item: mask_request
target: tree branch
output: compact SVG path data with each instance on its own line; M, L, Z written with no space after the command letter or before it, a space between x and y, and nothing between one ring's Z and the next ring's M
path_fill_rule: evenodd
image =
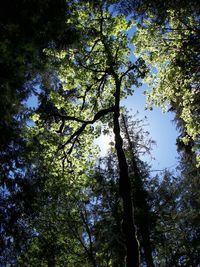
M68 144L75 138L76 141L77 139L84 130L85 129L87 125L95 123L98 120L102 117L106 115L111 112L114 112L114 107L111 107L106 109L101 110L95 114L94 118L91 120L86 121L70 116L66 116L61 114L61 118L68 120L71 120L83 123L80 128L77 129L69 138L65 143L58 148L58 150L60 150L62 149Z
M125 77L131 70L137 69L136 68L138 67L134 64L126 70L120 77L120 82L124 76Z

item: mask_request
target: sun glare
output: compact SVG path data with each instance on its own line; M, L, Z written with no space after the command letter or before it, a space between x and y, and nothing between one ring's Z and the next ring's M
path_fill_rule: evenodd
M111 146L111 145L114 141L114 135L112 134L101 134L101 136L96 139L94 143L98 145L99 145L100 149L100 156L102 157L106 155L108 151Z

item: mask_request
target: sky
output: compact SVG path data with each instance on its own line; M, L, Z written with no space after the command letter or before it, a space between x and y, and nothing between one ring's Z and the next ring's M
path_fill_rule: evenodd
M177 163L177 159L178 155L176 149L176 139L178 136L178 132L177 132L175 123L173 122L174 114L170 112L163 113L159 107L153 107L153 110L145 110L145 104L146 100L142 88L136 88L135 93L124 102L124 103L129 110L133 109L131 113L135 114L136 111L139 111L139 117L142 118L147 117L147 123L150 125L146 128L149 130L150 136L156 143L153 149L152 154L155 159L151 162L153 169L157 169L170 168L174 167ZM147 159L147 161L151 159Z

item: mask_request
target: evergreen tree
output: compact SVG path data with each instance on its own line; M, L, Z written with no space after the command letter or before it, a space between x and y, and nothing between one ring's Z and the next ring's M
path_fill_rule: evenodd
M43 50L50 46L57 50L62 44L63 40L67 44L71 44L76 37L76 30L72 29L72 25L66 24L66 20L70 15L71 11L69 8L70 2L62 1L12 1L8 0L2 6L0 13L0 22L1 26L0 45L1 58L0 63L0 85L1 89L0 110L0 160L1 164L0 171L0 189L1 193L0 200L2 204L1 215L1 259L3 263L8 263L14 259L17 252L24 248L29 234L26 229L25 214L30 212L30 207L35 191L33 184L35 184L35 178L32 172L32 163L30 163L28 155L30 151L27 145L26 127L29 110L25 103L29 96L33 93L38 82L38 77L48 69L47 63L48 59Z

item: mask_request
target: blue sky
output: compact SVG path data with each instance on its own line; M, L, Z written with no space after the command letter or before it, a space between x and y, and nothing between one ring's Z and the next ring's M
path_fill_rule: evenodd
M176 139L178 135L175 124L173 121L174 117L173 113L169 112L163 113L160 108L154 107L152 111L148 110L145 110L145 106L146 98L143 92L143 87L141 88L136 88L133 96L128 97L125 101L122 102L133 115L139 110L139 118L147 117L147 122L149 125L147 128L150 134L152 140L156 141L156 144L153 149L152 154L155 159L150 162L153 169L161 169L170 167L174 167L177 163L177 159L178 155L176 149ZM149 157L143 159L149 161L151 161Z

